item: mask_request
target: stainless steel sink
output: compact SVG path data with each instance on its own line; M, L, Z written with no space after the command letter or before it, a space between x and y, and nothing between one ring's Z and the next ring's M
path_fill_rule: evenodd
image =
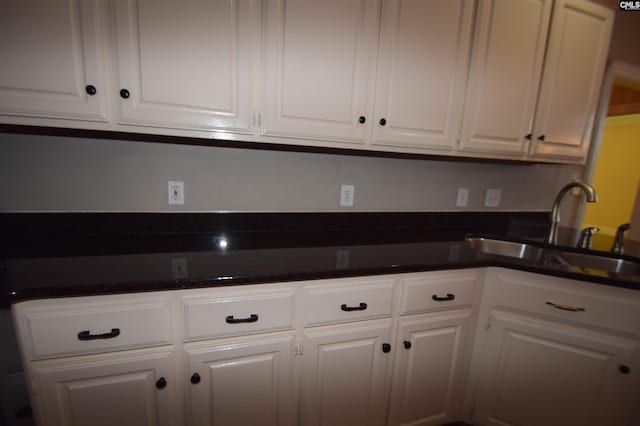
M554 256L555 260L562 264L576 268L604 271L610 273L630 275L640 275L640 263L624 259L596 255L584 253L566 252L561 252Z
M483 253L508 257L523 259L536 259L541 249L535 246L523 243L476 237L466 238L467 242L471 248Z

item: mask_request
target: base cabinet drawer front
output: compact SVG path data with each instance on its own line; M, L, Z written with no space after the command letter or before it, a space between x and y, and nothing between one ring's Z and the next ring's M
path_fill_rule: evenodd
M190 425L196 426L213 425L219 426L234 425L262 425L269 426L294 425L297 412L297 400L293 378L293 350L294 334L290 333L276 337L255 336L231 339L204 344L199 343L188 346L186 351L187 369L188 420Z
M39 359L63 356L104 352L134 348L171 344L172 334L169 299L157 300L142 300L126 302L120 297L111 300L109 296L103 296L106 302L96 303L97 298L93 297L86 303L83 298L67 299L63 302L45 301L26 302L21 308L15 319L18 327L23 328L26 337L23 341L28 348L30 359Z
M92 355L34 362L32 370L39 404L35 405L35 413L39 426L63 426L80 425L103 426L166 426L179 424L178 407L179 393L174 374L175 369L173 352L165 350L133 350L110 354Z
M390 317L392 313L393 297L395 286L395 279L379 279L377 280L336 280L335 285L328 281L322 284L306 286L303 291L303 321L305 327L336 323L349 322L368 319Z
M455 271L453 272L435 272L409 277L402 279L402 293L400 311L400 315L414 314L436 310L468 307L472 304L479 275L478 271Z
M191 296L183 298L185 325L185 341L192 341L210 339L222 337L292 329L294 325L294 299L295 289L267 291L246 291L231 293L213 293L209 295Z
M486 340L486 346L479 359L481 379L477 390L476 411L478 424L489 425L558 425L629 425L638 396L638 341L591 331L586 329L497 310L491 314L491 324Z
M505 306L515 310L604 329L608 329L635 336L640 337L640 293L634 290L596 285L589 283L517 271L491 268L487 274L487 282L483 298L493 306Z
M301 376L301 424L305 426L383 426L386 421L389 375L391 371L392 358L397 348L393 348L391 339L392 333L391 320L361 322L357 325L340 325L310 329L305 332L303 338L304 355Z
M402 319L399 324L394 365L391 399L388 425L438 425L459 420L462 416L462 403L464 396L467 358L466 351L469 346L471 310L465 309L423 315L409 319Z

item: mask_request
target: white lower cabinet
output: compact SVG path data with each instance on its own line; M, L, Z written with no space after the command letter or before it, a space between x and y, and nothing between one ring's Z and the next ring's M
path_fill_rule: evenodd
M325 327L305 332L303 342L303 361L301 385L302 402L301 411L302 415L301 424L330 426L385 425L387 394L387 382L393 356L391 342L391 320L361 322L359 325Z
M479 424L496 425L628 425L630 411L634 404L632 388L634 381L628 372L637 368L633 361L633 353L639 348L636 341L551 321L495 310L491 317L491 328L487 337L487 348L482 354L482 378L478 391L476 411Z
M439 425L462 420L478 425L640 425L640 321L640 295L638 291L499 268L486 268L260 285L30 301L15 304L12 308L38 426L87 425L331 425ZM51 335L62 336L54 346Z
M460 418L464 393L466 351L472 314L470 309L423 315L400 320L396 342L396 349L389 419L388 425L438 425L448 422L452 422Z
M294 336L292 332L282 335L266 337L256 336L197 344L186 347L186 375L189 379L187 394L189 425L292 425L297 411L294 389L293 372Z
M477 326L471 378L475 395L473 423L480 425L546 425L623 425L638 424L633 412L640 397L640 358L640 296L637 291L603 286L522 272L490 268L487 274Z
M178 409L179 393L176 385L174 353L172 347L160 349L148 349L39 361L34 362L31 367L38 403L35 408L38 424L42 426L81 425L104 426L159 426L179 424Z

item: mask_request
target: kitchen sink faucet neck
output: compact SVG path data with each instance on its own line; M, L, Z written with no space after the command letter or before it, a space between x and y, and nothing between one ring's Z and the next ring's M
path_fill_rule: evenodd
M557 244L559 221L560 223L560 217L559 210L560 204L565 195L573 188L580 188L585 194L587 202L597 202L597 195L595 189L590 185L581 181L573 181L561 188L554 201L551 213L551 225L546 241L547 244Z

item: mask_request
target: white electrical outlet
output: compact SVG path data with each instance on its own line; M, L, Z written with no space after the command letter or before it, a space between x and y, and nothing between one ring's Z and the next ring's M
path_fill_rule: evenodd
M484 207L499 207L501 199L501 189L490 188L485 191Z
M353 206L354 200L355 185L341 185L340 204L340 206Z
M467 207L468 204L469 190L468 188L458 188L456 203L456 207Z
M183 205L184 203L184 182L180 181L168 181L168 204Z

